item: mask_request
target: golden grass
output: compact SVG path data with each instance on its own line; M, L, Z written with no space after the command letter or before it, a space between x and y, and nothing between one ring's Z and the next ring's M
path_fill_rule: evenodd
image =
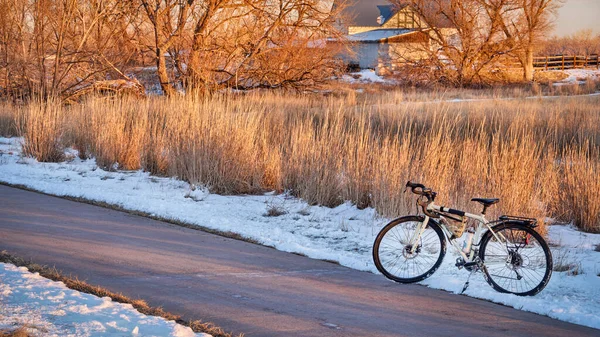
M31 336L28 332L26 327L19 327L21 328L14 329L10 329L0 330L0 337L29 337Z
M0 104L0 136L5 137L9 137L16 136L18 133L15 116L19 108L14 105L9 103Z
M23 151L25 155L31 156L42 162L56 162L64 159L64 149L62 141L62 135L64 131L63 109L60 102L50 99L41 103L40 101L32 102L26 106L23 113L19 114L19 119L17 122L18 133L25 136L25 140L23 146Z
M596 232L600 232L600 159L599 161L600 153L598 147L593 147L586 150L587 146L583 146L583 148L570 148L566 150L561 167L561 187L559 196L560 208L564 219L572 219L575 223L575 225L585 231Z
M441 203L474 212L480 208L469 200L473 197L498 197L502 199L492 215L506 214L529 216L542 219L550 215L568 221L574 220L582 229L600 232L598 180L600 137L599 97L500 100L463 102L406 103L406 93L386 92L364 96L338 94L327 96L259 92L245 95L226 94L207 97L191 95L186 97L137 99L124 97L115 99L93 98L80 105L62 108L65 119L62 124L54 124L56 134L67 133L62 142L93 154L102 168L143 169L154 173L182 178L194 184L202 184L219 194L259 193L272 190L287 191L314 204L334 206L348 200L360 207L373 206L384 216L395 216L415 211L413 197L402 193L407 180L419 181L439 191ZM445 93L437 92L433 97L442 98ZM421 97L422 93L414 93L412 98Z

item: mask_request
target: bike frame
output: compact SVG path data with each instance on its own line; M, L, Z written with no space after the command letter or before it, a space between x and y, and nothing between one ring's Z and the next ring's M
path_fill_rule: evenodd
M415 252L417 246L416 244L424 232L431 217L426 213L435 213L444 216L440 213L447 213L460 215L478 222L474 235L468 238L469 242L467 242L468 246L471 247L466 254L459 246L457 242L453 237L453 233L448 229L446 225L440 222L438 224L442 230L447 240L456 250L461 255L465 262L472 262L476 259L474 246L479 246L482 237L486 230L490 231L498 241L502 241L498 235L492 231L491 223L486 219L484 214L477 215L466 212L450 209L443 206L436 205L432 202L427 205L425 218L423 222L419 224L419 228L415 231L415 235L411 239L410 243L412 246L411 254Z

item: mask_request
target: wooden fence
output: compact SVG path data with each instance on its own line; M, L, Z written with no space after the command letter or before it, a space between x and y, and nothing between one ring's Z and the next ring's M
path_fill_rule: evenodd
M595 55L581 56L572 56L564 55L556 56L534 57L533 64L535 69L552 70L578 69L587 68L593 68L600 69L599 55Z

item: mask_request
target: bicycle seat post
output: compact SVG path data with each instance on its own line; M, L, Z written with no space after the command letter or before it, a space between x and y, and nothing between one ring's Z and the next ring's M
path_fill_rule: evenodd
M483 209L481 213L481 215L486 215L487 210L489 206L490 205L483 205Z
M483 210L481 214L484 215L486 214L488 208L493 205L499 202L499 199L494 198L494 199L474 198L470 200L473 201L474 201L479 203L483 205Z

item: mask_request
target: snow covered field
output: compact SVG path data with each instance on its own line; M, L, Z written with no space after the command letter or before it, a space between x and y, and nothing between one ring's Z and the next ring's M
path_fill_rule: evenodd
M10 329L16 327L25 326L32 335L65 337L118 336L163 336L186 337L199 336L210 337L205 334L195 334L190 328L162 318L141 314L130 305L113 302L109 297L101 298L69 289L61 282L55 282L29 272L23 267L19 268L9 264L0 263L0 329Z
M569 76L558 83L553 84L555 85L559 85L580 84L584 84L588 80L600 80L600 70L594 69L570 69L562 71Z
M352 83L385 83L390 85L395 83L395 81L387 80L380 76L373 70L365 69L358 72L352 73L347 74L342 76L341 80L345 82Z
M105 202L129 209L222 231L230 231L283 251L301 253L313 258L333 260L354 269L377 272L371 260L371 249L375 234L390 220L380 218L373 209L360 210L348 203L335 208L310 206L301 200L286 195L238 196L222 196L211 194L200 188L192 189L187 183L175 179L154 177L141 171L107 172L97 167L94 160L83 161L75 157L65 163L42 163L20 156L20 139L0 138L0 181L11 184L19 184L53 195L78 197ZM594 251L600 243L600 235L581 233L568 226L553 226L548 230L555 261L579 271L554 272L548 287L535 297L520 297L495 292L484 280L480 273L474 276L466 295L485 299L559 319L600 329L600 252ZM469 272L456 270L454 253L449 249L444 263L432 277L422 282L426 286L459 293ZM276 209L286 214L273 217L266 216L268 209Z
M396 80L385 78L376 74L375 70L365 69L358 72L350 73L342 76L341 81L354 84L357 83L381 83L391 85L397 84ZM579 84L583 84L588 80L600 80L600 70L594 69L571 69L567 70L561 70L569 76L553 85L557 86Z

